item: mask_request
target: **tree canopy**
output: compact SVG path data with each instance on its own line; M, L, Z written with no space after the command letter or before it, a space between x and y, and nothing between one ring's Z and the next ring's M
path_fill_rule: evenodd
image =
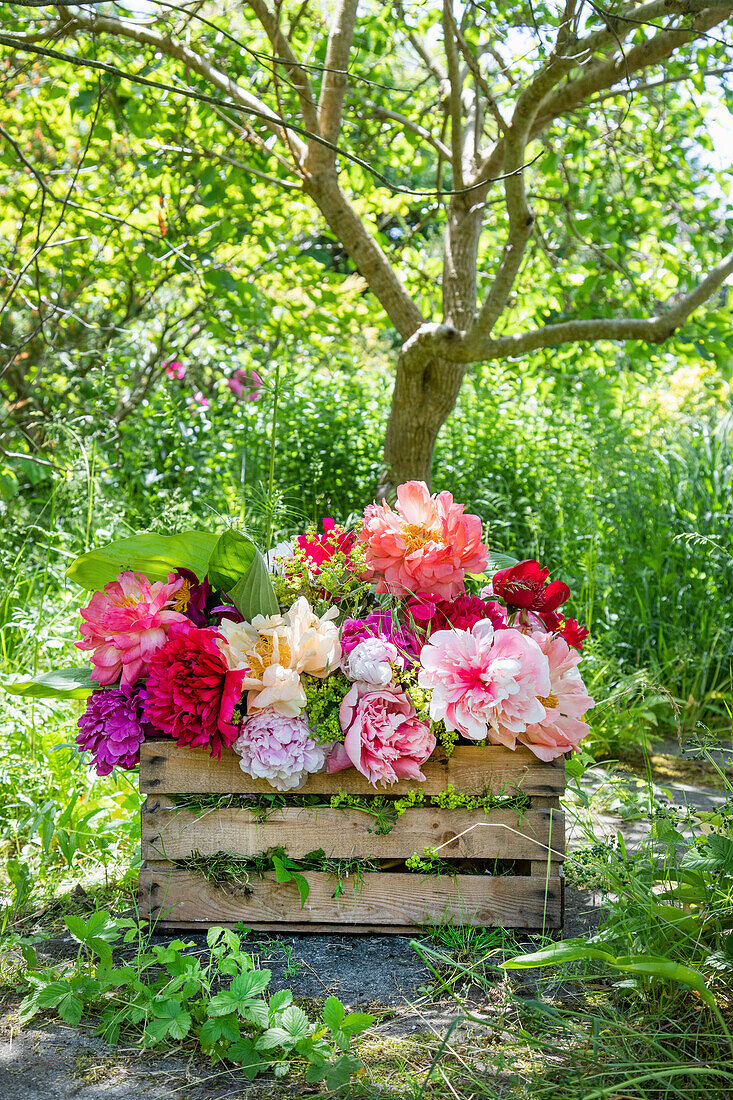
M667 353L656 346L671 338L723 363L731 353L725 280L733 269L726 179L710 166L706 114L712 103L730 101L732 1L656 0L642 4L549 3L383 4L339 0L333 5L255 0L241 5L10 4L0 41L6 95L0 120L5 182L1 221L3 386L10 417L37 428L50 404L84 402L94 373L125 360L110 416L119 423L157 385L162 359L187 349L203 370L211 362L257 363L283 341L297 358L327 356L334 339L381 333L394 358L395 381L384 451L383 484L429 475L433 446L472 363L536 357L545 369L562 370L584 346L585 369L612 373Z

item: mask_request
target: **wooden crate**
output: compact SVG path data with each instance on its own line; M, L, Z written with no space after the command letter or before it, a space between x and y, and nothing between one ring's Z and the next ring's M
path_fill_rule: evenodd
M405 933L429 922L523 929L561 929L563 917L564 816L558 804L565 785L564 759L545 765L523 747L514 752L500 747L458 746L449 758L439 751L423 767L426 783L402 781L385 791L376 792L354 768L334 775L314 774L297 794L333 795L340 790L365 797L379 793L395 799L418 787L427 795L440 793L448 786L477 795L489 789L496 795L525 794L532 800L529 809L480 811L448 810L424 806L407 809L387 835L375 834L373 817L357 810L287 806L258 821L247 808L188 809L169 796L215 794L273 794L271 786L242 774L236 754L226 751L217 763L203 751L183 748L171 741L150 741L141 746L140 789L147 797L142 809L142 867L139 877L140 914L164 929L230 926L240 922L252 929L275 931L329 931ZM380 861L380 871L365 873L355 888L348 882L336 898L336 879L322 872L304 872L311 890L303 908L293 883L277 884L272 874L250 878L247 887L211 883L179 862L222 852L247 858L280 846L295 861L318 848L335 858L365 857ZM422 875L404 871L403 860L430 847L447 860L486 862L487 873L462 873L463 863L457 862L455 875ZM511 874L490 874L496 860L511 861Z

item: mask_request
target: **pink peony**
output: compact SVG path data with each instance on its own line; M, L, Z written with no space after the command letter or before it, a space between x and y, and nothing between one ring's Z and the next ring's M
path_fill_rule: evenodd
M180 361L173 360L171 361L164 361L162 365L168 377L174 380L181 380L185 377L186 369Z
M435 632L421 651L422 669L417 677L420 687L431 689L430 716L435 721L444 720L447 728L474 740L488 738L491 743L516 748L516 735L524 730L529 723L541 721L546 710L537 697L547 695L551 687L547 657L535 640L513 629L494 630L490 621L484 619L468 631L455 629Z
M232 747L240 756L240 767L243 772L255 779L264 779L277 790L283 791L296 790L303 786L309 774L321 771L326 761L326 750L312 738L308 722L302 717L286 717L271 709L266 709L248 717L242 725L240 734Z
M230 671L216 642L221 636L215 630L196 628L187 620L171 628L167 642L153 657L150 663L146 688L148 695L144 716L156 729L171 736L183 745L211 747L211 755L219 759L223 745L231 746L238 736L238 728L232 721L234 707L240 702L244 671Z
M333 773L353 765L375 786L380 782L391 784L401 778L410 778L422 782L425 778L419 768L435 750L436 740L428 724L419 720L412 704L401 689L377 688L355 683L340 704L340 724L346 735L344 743L335 745L328 760L328 772Z
M309 559L312 575L317 576L322 565L333 557L338 551L347 556L354 543L354 536L342 527L337 525L333 519L327 517L322 520L324 534L303 534L297 537L296 541L298 546L305 556Z
M367 580L377 579L376 592L389 592L399 597L429 593L444 599L450 599L463 593L465 573L470 572L480 573L488 562L488 551L481 541L481 520L476 515L464 515L463 506L454 503L452 495L446 491L432 497L424 482L410 481L397 489L397 507L395 511L386 503L368 505L359 538L366 546Z
M92 651L92 676L101 686L111 685L121 678L121 685L132 685L145 673L152 656L165 642L168 629L172 624L186 622L186 616L169 609L184 581L169 573L168 582L151 582L141 573L123 572L100 592L95 592L87 607L80 611L84 621L79 629L83 640L75 643L78 648Z
M517 735L517 739L528 747L543 761L551 761L566 752L577 749L580 741L590 732L581 717L594 706L594 701L589 695L577 667L581 659L580 654L569 646L563 637L546 633L536 633L532 637L549 661L550 687L548 694L539 699L545 709L545 715L542 720L528 724L525 730Z

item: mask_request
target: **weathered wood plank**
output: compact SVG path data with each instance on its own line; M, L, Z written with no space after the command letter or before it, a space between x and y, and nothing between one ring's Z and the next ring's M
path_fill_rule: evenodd
M390 873L365 874L357 891L348 886L340 897L334 898L336 883L331 876L315 872L306 873L311 892L301 910L297 891L292 884L277 884L272 876L252 880L247 891L211 885L195 873L161 864L144 865L139 874L140 916L156 919L183 926L242 922L272 925L274 929L284 923L397 926L415 925L453 920L464 925L516 928L558 928L561 922L561 880L527 877L456 876L424 877L410 874Z
M195 813L159 797L149 796L142 808L142 858L148 860L177 860L189 858L195 850L205 857L223 851L242 856L253 856L278 846L296 860L321 847L327 856L385 859L409 856L427 847L438 848L441 858L481 858L546 860L549 846L554 860L564 854L564 816L560 811L545 809L518 812L502 810L471 811L413 808L406 811L388 834L375 834L372 816L354 809L307 808L289 807L272 812L263 823L255 821L249 810L234 808L213 809Z
M421 784L406 780L397 782L383 794L400 797L413 787L419 787L427 794L438 794L451 784L457 790L480 792L488 788L496 795L520 791L529 795L552 796L560 794L565 786L564 758L549 764L539 761L528 749L521 747L514 751L498 746L461 746L456 748L449 758L437 753L422 767L427 782ZM236 753L225 749L220 761L210 758L207 751L178 746L174 741L148 741L141 746L140 789L145 794L187 794L226 793L273 794L273 788L264 780L253 780L240 770ZM330 776L324 773L310 776L299 794L335 793L339 790L364 796L373 796L375 792L364 777L353 768Z

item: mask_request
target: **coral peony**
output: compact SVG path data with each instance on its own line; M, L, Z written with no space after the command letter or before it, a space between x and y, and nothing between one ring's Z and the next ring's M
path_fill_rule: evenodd
M474 740L485 739L514 748L517 733L525 729L528 723L540 721L546 712L538 697L547 695L550 688L548 659L535 640L512 628L495 631L489 620L482 620L469 631L453 629L434 633L421 651L422 669L417 677L420 687L431 689L430 716L435 721L444 720L447 728Z
M233 712L241 697L244 672L229 670L216 641L221 637L214 630L197 628L185 620L171 627L167 642L151 659L146 687L148 696L145 711L146 719L157 729L171 736L181 744L195 746L209 746L212 756L219 758L223 745L231 746L238 734L238 728L233 723Z
M337 742L328 758L328 772L333 773L353 765L374 785L380 783L391 784L401 778L409 778L423 782L425 777L419 769L435 749L436 740L428 724L419 720L415 710L405 693L398 689L381 688L376 690L366 685L354 684L342 702L339 716L345 739L343 745Z
M551 761L566 752L577 748L580 742L588 733L588 727L582 719L583 715L594 706L594 701L589 695L577 667L581 659L580 654L571 648L563 637L542 633L533 635L534 640L546 656L549 664L550 688L548 694L539 699L545 709L545 715L542 720L528 724L525 730L517 734L517 739L528 747L543 761Z
M569 598L570 591L567 585L558 580L546 585L550 570L540 566L536 560L529 559L520 562L509 568L497 572L493 577L491 587L495 595L501 597L510 606L537 612L546 613L553 612Z
M167 582L151 582L141 573L123 572L100 592L95 592L88 606L80 611L84 621L80 628L83 640L75 643L78 648L92 651L92 677L102 686L111 685L121 678L121 685L132 685L145 674L152 656L165 642L168 628L173 624L187 622L186 616L169 608L184 581L170 573Z
M283 791L296 790L303 786L309 774L323 770L327 751L312 738L307 721L301 717L286 717L271 709L265 709L247 718L242 725L240 734L232 747L240 756L240 769L254 779L264 779L277 790Z
M143 712L146 694L142 687L126 686L94 691L89 698L85 712L78 720L79 734L75 740L80 749L90 751L98 776L109 775L115 765L130 771L139 761L139 748L145 737L145 727Z
M341 653L337 626L333 620L337 614L337 608L332 608L320 619L312 610L307 600L301 596L284 615L256 616L251 623L224 621L219 625L220 647L229 668L244 671L243 687L248 691L248 713L271 707L284 716L296 717L305 708L306 699L299 675L303 672L321 678L340 667Z
M394 680L393 664L404 669L405 661L394 644L382 638L366 638L355 646L345 657L342 664L343 671L347 678L374 687L385 687Z
M446 492L431 496L424 482L410 481L398 487L396 511L385 502L367 506L359 538L366 546L367 580L377 580L376 592L389 592L400 597L430 593L444 599L450 599L464 592L464 580L466 572L481 572L488 561L488 551L481 541L481 521L476 515L464 515L463 506L454 503L452 495Z

